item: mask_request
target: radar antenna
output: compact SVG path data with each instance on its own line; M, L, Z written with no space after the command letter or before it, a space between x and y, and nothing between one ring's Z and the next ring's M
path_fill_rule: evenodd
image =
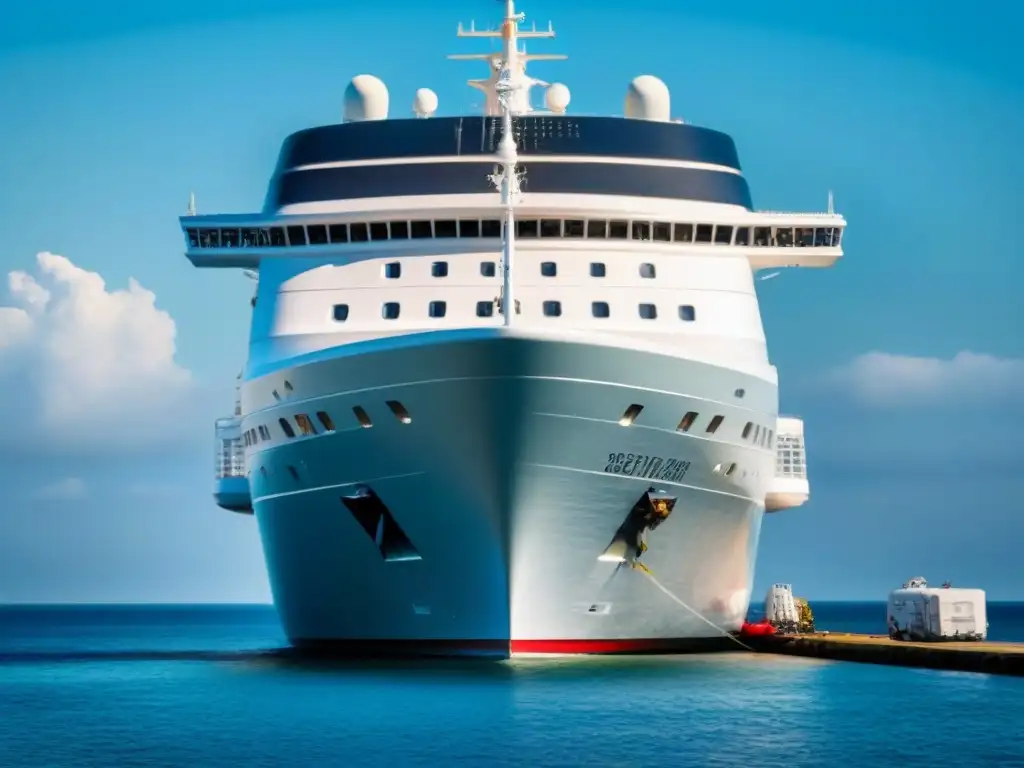
M509 68L504 68L495 86L502 112L502 135L496 151L502 168L489 177L501 194L501 203L505 211L502 262L503 282L499 305L506 327L510 326L518 308L518 301L514 298L512 275L515 234L514 207L520 188L523 175L517 167L518 154L512 123L512 106L522 85L514 77Z
M187 216L196 216L196 207L195 196L194 192L190 192L188 205L186 213Z
M535 23L531 30L520 30L519 25L525 18L525 13L515 11L514 0L502 0L505 4L505 17L499 30L477 30L473 21L467 31L460 22L456 35L461 38L502 38L503 44L501 52L478 54L457 54L447 56L453 60L482 60L487 62L491 70L491 77L467 81L470 86L486 93L485 115L496 116L502 114L503 107L497 85L503 78L517 84L508 103L513 114L523 114L532 111L530 104L530 89L535 85L547 86L546 82L526 76L526 62L541 60L564 60L568 56L556 54L527 54L525 48L519 49L518 43L519 39L538 38L555 38L555 33L550 21L547 30L537 30Z

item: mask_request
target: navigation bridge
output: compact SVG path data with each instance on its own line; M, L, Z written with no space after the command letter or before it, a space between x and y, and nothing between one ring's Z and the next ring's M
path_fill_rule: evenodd
M776 452L776 464L775 477L765 498L765 512L774 512L803 505L809 498L809 484L807 474L803 421L797 418L779 416L777 423L775 444Z
M218 506L231 511L252 514L250 487L245 464L245 447L241 427L242 419L239 392L236 385L236 401L234 415L217 419L215 426L215 477L214 498Z

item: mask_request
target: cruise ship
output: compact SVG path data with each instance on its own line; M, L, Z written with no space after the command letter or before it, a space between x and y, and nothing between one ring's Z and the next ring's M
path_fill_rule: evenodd
M799 506L809 498L802 421L778 415L778 375L768 356L756 286L785 267L829 268L840 258L845 219L831 210L799 214L756 210L731 136L674 118L666 83L648 74L623 83L622 116L572 115L568 87L527 76L527 63L566 57L525 52L524 41L554 37L553 27L527 26L510 0L493 28L458 27L459 38L491 38L491 52L449 56L482 62L490 75L468 83L483 93L478 115L439 116L437 94L422 87L397 111L387 85L371 75L357 75L347 87L340 122L297 131L284 140L262 212L198 215L193 197L181 221L187 256L196 267L239 269L255 280L249 347L234 414L217 422L216 504L255 517L279 620L294 647L347 653L478 654L490 655L667 652L711 649L732 643L747 613L763 514Z

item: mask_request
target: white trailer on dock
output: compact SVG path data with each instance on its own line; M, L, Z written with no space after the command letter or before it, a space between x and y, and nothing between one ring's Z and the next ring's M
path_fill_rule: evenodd
M929 587L925 579L919 577L909 580L902 588L891 591L888 601L888 621L889 635L892 639L918 641L953 641L986 640L988 628L985 591L978 589L953 588L948 583L939 588Z

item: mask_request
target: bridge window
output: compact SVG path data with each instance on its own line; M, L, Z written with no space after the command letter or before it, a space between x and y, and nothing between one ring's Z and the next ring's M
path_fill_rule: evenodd
M711 434L715 433L724 421L724 416L720 415L715 415L709 423L706 429L707 433Z
M401 402L393 400L388 400L386 404L399 421L403 424L410 424L412 420L408 411Z
M220 247L220 230L216 229L199 229L199 235L200 247L207 248L216 247Z
M343 243L349 243L348 227L347 224L333 224L328 226L329 239L332 244Z
M699 414L696 412L687 412L677 426L677 431L684 432L688 432L696 420Z
M610 315L610 310L608 302L592 302L592 315L596 318L608 318Z
M810 247L814 245L814 228L796 228L796 242L799 247Z
M651 238L651 227L649 222L640 222L634 221L632 224L632 240L649 241Z
M643 319L657 319L657 310L656 305L648 303L641 303L638 308L639 316Z
M715 238L714 242L717 244L723 244L727 245L731 244L732 239L733 227L728 225L717 225L715 233Z
M749 241L750 235L750 227L737 227L735 234L735 245L740 246L747 246L751 243Z
M360 406L354 406L352 410L358 422L362 428L370 428L373 426L372 421L364 409Z
M642 278L652 279L656 277L656 269L654 264L650 263L642 263L639 267L639 276Z
M432 221L417 220L419 221L412 221L410 225L411 237L414 239L425 239L433 237Z
M562 315L561 302L554 300L549 300L543 302L543 312L546 317L558 317Z
M776 229L775 242L776 245L782 247L789 247L793 246L794 238L793 228L780 228L782 227Z
M591 277L602 278L606 276L606 265L603 263L595 262L590 264L590 273Z
M386 302L382 308L382 318L391 320L398 319L400 312L400 305L396 302Z
M662 222L657 222L653 224L652 233L652 240L659 242L671 242L671 224Z
M351 223L349 227L350 233L350 238L351 242L369 242L370 236L368 226L365 222Z
M747 439L750 435L754 427L753 422L747 422L743 428L741 436L743 439Z
M434 223L434 233L436 238L457 238L457 224L456 220L436 220Z
M817 247L829 246L831 243L831 230L827 228L816 228L814 231L814 246Z
M286 228L286 229L290 246L307 245L306 237L305 228L301 226L290 226Z
M328 239L326 227L325 225L309 225L307 228L308 240L310 245L318 245L328 243Z
M391 239L409 239L409 226L407 221L392 221L389 225L390 235Z
M494 313L494 301L478 301L476 305L476 315L479 317L492 317Z
M487 238L501 238L502 224L500 220L483 220L481 223L481 236Z
M540 236L546 238L560 238L562 233L562 223L560 219L543 219L540 223Z
M448 276L448 262L433 262L431 269L432 276L436 278L442 278Z
M557 274L557 266L555 262L542 262L540 266L541 275L545 277L555 277Z
M583 238L585 233L585 222L582 220L575 220L571 219L564 222L564 236L567 238Z
M536 220L521 220L516 222L516 236L522 238L536 238L538 235L538 230L539 222Z
M477 220L459 220L459 236L465 238L475 238L480 236L480 222Z
M284 417L277 419L282 430L288 438L294 438L295 434L293 429L290 424Z
M384 265L384 277L387 279L397 279L401 277L401 262L389 262Z
M772 244L771 235L771 229L768 227L755 227L753 243L754 246L768 246Z
M260 243L260 230L252 228L246 228L241 230L241 243L242 247L257 247Z
M607 222L602 220L587 220L587 239L607 239Z
M373 241L385 241L389 239L388 222L372 222L369 224L370 238Z
M280 227L272 227L270 230L270 245L274 247L283 247L286 245L286 241L284 228Z
M310 436L318 434L312 422L306 414L296 414L295 419L300 431L303 436Z
M337 322L344 322L348 319L349 313L349 304L336 304L333 308L333 319Z
M629 239L629 222L625 221L609 221L608 234L609 239Z
M332 420L328 413L324 411L317 412L317 417L325 430L329 432L336 431Z
M431 301L429 305L429 316L433 318L443 318L446 314L446 301Z
M676 242L693 242L693 224L675 224L673 228L673 240Z
M833 232L832 246L839 246L844 228L840 227L836 227Z
M221 247L229 248L239 247L240 243L240 234L238 229L221 229Z
M686 322L693 322L695 319L695 308L691 305L679 305L679 318Z
M712 243L713 225L709 224L698 224L696 227L696 233L695 242L700 243Z
M480 262L480 272L482 277L495 277L496 273L496 266L495 262L489 261Z
M199 230L190 227L186 232L188 244L190 248L195 248L200 247L199 236Z

